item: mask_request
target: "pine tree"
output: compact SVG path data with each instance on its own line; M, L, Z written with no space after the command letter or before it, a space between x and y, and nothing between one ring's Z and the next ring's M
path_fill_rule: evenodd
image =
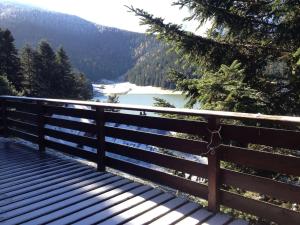
M20 68L20 62L17 51L14 44L14 39L10 31L8 30L1 30L0 28L0 74L6 74L7 78L15 87L18 91L22 91L22 85L23 77Z
M110 96L109 94L107 101L105 102L110 103L119 103L120 101L119 100L119 96L116 94L111 94Z
M246 1L234 0L224 1L202 0L177 0L173 5L189 8L190 16L186 20L195 20L201 25L208 21L212 23L206 37L200 36L193 33L184 31L180 25L165 23L162 18L157 18L141 9L129 8L141 18L141 24L149 25L148 32L167 42L185 59L198 67L197 72L203 78L197 79L187 79L191 75L172 71L173 78L177 83L177 88L184 91L190 97L190 105L200 102L203 108L235 111L254 112L273 114L281 114L300 115L300 76L299 72L300 22L300 2L295 0L283 1ZM237 73L240 67L243 73ZM218 81L223 80L224 86ZM239 68L235 68L238 62Z
M21 67L22 73L24 77L23 85L25 93L24 94L28 96L32 96L39 97L43 87L39 84L43 82L42 78L43 79L41 71L39 57L38 58L38 53L28 45L26 45L22 50L20 54L21 63Z
M58 95L63 96L66 98L74 98L74 91L75 93L74 86L74 76L72 73L72 69L68 55L66 53L62 47L57 51L56 56L57 70L56 72L58 73L56 77L58 78L59 85L57 87Z
M86 77L83 73L75 73L73 74L74 78L74 97L75 99L90 100L93 96L93 88L91 83Z
M4 75L0 75L0 95L16 95L18 94L11 82L6 78L8 77Z
M45 41L41 41L38 46L37 51L28 45L23 48L20 54L20 58L14 44L14 38L9 30L2 31L0 28L0 91L2 94L19 95L24 95L36 97L51 98L91 99L93 95L93 91L92 86L89 80L87 80L84 74L74 73L67 54L62 47L56 53L52 48L49 43Z
M60 95L60 93L56 91L60 84L61 78L57 71L58 70L55 53L49 43L45 41L41 41L38 47L39 68L40 68L41 72L42 73L39 75L43 77L39 79L40 87L41 87L39 95L43 97L54 98L58 98Z
M92 86L89 80L87 80L85 74L74 72L67 54L62 47L56 53L47 41L41 41L37 50L33 49L29 46L24 47L21 52L21 68L25 78L23 84L22 82L26 95L35 97L52 98L81 99L87 100L93 98L93 91Z

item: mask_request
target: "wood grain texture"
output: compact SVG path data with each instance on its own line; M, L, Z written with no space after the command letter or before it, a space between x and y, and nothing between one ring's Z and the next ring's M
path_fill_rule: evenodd
M202 222L211 221L222 222L231 217L221 214L215 216L198 204L190 202L186 199L177 197L171 193L166 193L162 190L105 172L97 172L94 168L87 166L72 159L38 151L23 145L7 142L0 142L0 165L6 165L2 170L2 175L0 181L0 223L5 225L20 224L28 225L35 224L39 225L46 224L56 225L71 224L77 224L81 225L88 224L139 224L146 222L156 224L172 224L176 223L187 224L194 224L189 222L197 220ZM20 163L20 155L24 162ZM11 163L6 163L9 157ZM18 164L18 171L14 166Z

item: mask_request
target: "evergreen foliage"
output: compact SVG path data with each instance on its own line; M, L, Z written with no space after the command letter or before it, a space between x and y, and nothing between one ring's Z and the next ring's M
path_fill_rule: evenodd
M299 72L300 22L300 6L299 1L245 1L235 0L223 1L201 0L177 0L174 5L189 8L190 16L186 20L196 20L201 25L210 20L212 25L208 32L206 37L199 36L193 33L184 31L180 25L165 23L162 18L157 18L141 9L129 8L141 18L141 24L149 25L148 33L156 35L158 39L164 40L168 43L189 62L192 62L198 66L198 72L200 79L189 79L189 74L173 71L173 80L177 80L177 88L184 91L190 99L190 106L197 102L201 102L202 108L234 111L257 112L271 114L300 115L300 76Z
M0 75L0 95L16 95L17 93L17 92L12 84L7 78L8 77L4 75Z
M185 63L181 61L179 56L173 51L169 51L169 46L161 42L155 41L150 37L149 40L144 42L136 49L137 55L137 61L133 68L130 69L126 74L126 78L129 82L134 83L141 86L146 86L148 85L170 89L175 89L175 84L168 78L168 74L170 70L184 71L191 71L191 68L187 68L183 69Z
M2 95L23 95L35 97L60 98L79 99L90 99L93 97L92 86L89 80L87 80L84 74L74 71L70 63L68 56L62 47L56 53L52 48L49 43L45 41L41 41L37 49L34 49L28 45L23 48L19 56L14 44L14 38L9 30L0 30L0 91Z
M41 80L42 78L41 74L39 58L38 53L34 50L28 45L26 45L22 50L20 54L21 64L21 69L24 76L24 80L23 84L25 93L24 94L28 96L39 96L39 93L42 91L40 85L43 81Z
M111 94L113 95L109 95L107 101L107 103L120 103L119 98L120 97L116 94Z
M199 101L202 109L223 110L245 112L290 115L300 116L300 1L289 0L285 1L274 0L250 1L231 0L225 1L199 0L178 0L173 4L188 8L191 14L186 20L197 20L200 26L207 21L211 21L212 25L205 38L192 33L184 31L180 25L165 23L162 18L157 18L141 9L129 8L141 18L141 24L149 25L148 33L156 35L158 39L165 41L186 60L197 66L198 78L185 72L174 70L171 73L172 80L176 82L176 87L184 92L189 99L188 106L192 106ZM263 177L271 178L278 181L291 182L300 178L291 176L248 168L235 164L222 162L222 166L228 169ZM286 202L256 193L232 187L222 187L228 190L249 197L262 200L273 204L286 207L295 210L300 206L293 207L292 202ZM233 145L261 151L294 155L296 151L290 151L286 149L269 147L231 141L228 145ZM255 218L257 224L273 224L261 218ZM156 105L163 106L170 106L166 101L158 99ZM255 219L240 212L233 211L239 217ZM236 121L223 120L222 123L241 123ZM231 208L222 208L226 212L232 212ZM298 126L288 128L299 130ZM173 115L164 115L169 118ZM202 137L196 137L199 141Z
M47 11L41 9L14 3L8 4L4 4L0 2L0 27L8 28L13 33L16 40L16 45L19 50L27 43L36 48L41 39L47 39L53 48L56 49L62 45L68 54L73 66L84 73L91 81L99 81L102 79L116 80L123 75L135 65L136 59L134 52L137 47L147 39L146 35L108 27L103 26L92 23L76 16Z
M4 74L6 75L8 80L14 84L15 88L19 91L21 91L22 87L21 89L23 79L22 75L20 71L20 60L18 56L18 53L14 44L14 39L10 31L6 29L7 30L4 30L0 29L0 74Z
M85 73L87 77L93 81L101 81L102 79L117 80L124 77L131 82L140 85L146 85L159 86L167 88L173 88L176 86L166 78L169 68L173 68L179 70L181 66L175 63L179 58L175 52L167 53L168 47L152 37L148 37L144 34L136 33L98 25L92 23L75 16L52 12L21 5L16 3L10 4L4 4L0 2L0 27L4 27L10 29L15 36L17 49L21 49L25 44L30 43L33 47L37 47L40 40L46 38L54 49L58 48L61 44L69 55L71 64L81 71Z
M37 97L57 98L80 99L92 99L92 87L90 82L86 78L84 74L73 71L68 56L63 48L59 48L57 52L53 50L49 43L45 41L41 41L37 50L33 49L29 46L27 46L22 50L21 57L21 65L23 73L27 81L25 87L27 95Z

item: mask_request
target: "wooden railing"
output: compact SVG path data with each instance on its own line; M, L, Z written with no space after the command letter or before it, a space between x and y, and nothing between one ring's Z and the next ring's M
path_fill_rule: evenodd
M300 200L300 186L284 180L276 179L272 176L291 177L299 181L300 173L300 159L297 155L300 149L299 117L287 117L253 114L150 107L115 104L106 104L93 102L1 96L1 116L2 134L8 136L15 136L37 144L41 151L50 148L80 157L97 163L99 170L103 170L107 167L122 171L189 194L208 200L208 208L213 211L218 211L221 205L261 217L282 224L300 224L300 211L290 209L292 203L299 208ZM150 151L146 150L138 145L128 144L115 140L123 140L129 143L138 143L156 147ZM248 197L237 194L242 190L253 194ZM223 168L223 163L231 163L233 170ZM75 134L68 132L64 129L75 130L82 133ZM131 129L131 126L147 128L149 130ZM274 153L274 149L279 149L281 153ZM169 118L161 117L162 114L169 115ZM243 168L239 172L234 168ZM59 140L65 141L73 144L67 144ZM265 200L259 200L264 195ZM149 115L138 114L144 112ZM281 203L276 205L276 200ZM272 203L266 200L272 199ZM88 151L85 146L90 147Z

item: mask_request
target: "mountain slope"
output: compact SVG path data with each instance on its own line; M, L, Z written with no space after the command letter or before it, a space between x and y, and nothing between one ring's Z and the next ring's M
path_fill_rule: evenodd
M17 4L5 3L0 3L0 28L7 28L12 31L16 41L17 48L21 48L27 43L35 46L42 39L47 39L55 49L62 45L70 56L73 65L79 70L85 73L91 80L96 81L104 78L112 80L118 78L126 73L131 68L135 65L137 59L135 56L135 49L148 39L144 34L135 33L108 27L100 26L82 19L76 16L69 15L47 11Z
M168 52L168 48L165 44L158 42L153 39L149 39L141 44L136 50L136 54L137 60L136 64L125 74L125 79L132 83L142 86L146 86L148 85L165 88L172 89L176 86L173 83L169 81L168 76L169 71L174 68L179 69L179 65L175 62L179 59L178 55L172 52Z

